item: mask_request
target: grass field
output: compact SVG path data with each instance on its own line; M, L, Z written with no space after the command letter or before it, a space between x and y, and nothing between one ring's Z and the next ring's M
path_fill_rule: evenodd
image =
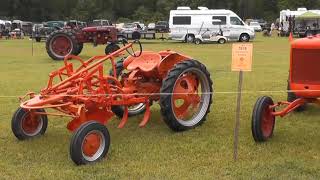
M256 144L251 135L251 112L256 99L262 95L271 95L275 101L285 100L287 93L247 93L243 95L241 115L239 161L233 162L233 134L236 100L236 94L215 93L214 103L205 123L201 127L182 133L174 133L166 126L161 117L159 105L155 103L152 107L152 118L145 128L137 128L142 116L131 118L124 129L117 129L118 119L114 118L108 126L111 136L111 147L107 158L96 164L78 167L73 164L69 157L69 142L72 134L65 128L69 118L49 117L49 125L46 133L43 137L23 142L18 141L11 132L11 118L13 113L19 105L17 98L13 97L1 97L22 95L31 90L37 92L46 85L49 72L61 66L62 62L51 60L46 53L44 43L35 43L33 57L31 53L31 40L0 40L0 169L0 179L159 179L320 179L320 108L312 105L304 113L293 113L282 119L277 119L274 136L269 142L262 144ZM254 58L253 71L244 74L244 91L280 91L285 90L288 73L289 57L289 44L287 39L278 37L266 38L259 35L254 42ZM224 45L211 44L201 45L186 44L168 41L149 41L143 41L143 49L156 51L170 49L189 55L199 60L207 66L214 82L214 88L215 92L237 91L238 74L230 71L231 55L231 43ZM94 48L89 44L84 47L81 56L85 58L103 53L105 48L101 46Z

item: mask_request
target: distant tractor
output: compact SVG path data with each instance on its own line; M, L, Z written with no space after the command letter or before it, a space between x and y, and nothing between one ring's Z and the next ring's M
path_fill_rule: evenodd
M63 60L66 56L71 55L79 55L83 48L83 43L91 43L95 46L103 44L107 44L105 51L106 55L119 49L119 46L116 44L117 40L117 29L113 26L97 26L80 28L77 26L70 25L69 27L67 22L67 26L63 29L52 32L47 39L46 44L46 49L48 54L52 59L57 60ZM73 23L68 23L71 24Z

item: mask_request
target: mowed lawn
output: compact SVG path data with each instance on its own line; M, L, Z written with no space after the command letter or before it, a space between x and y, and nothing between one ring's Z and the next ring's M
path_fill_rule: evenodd
M187 44L170 41L147 40L143 41L143 49L157 51L169 49L192 56L206 65L214 82L214 102L206 122L201 126L183 133L174 133L166 125L161 118L159 105L155 102L152 108L152 118L145 128L139 128L138 125L143 116L130 118L128 124L122 129L116 129L120 119L114 118L107 126L111 135L111 146L107 157L101 162L91 165L76 167L69 157L69 143L72 134L66 129L68 118L53 117L49 116L49 124L46 134L42 137L27 141L19 142L11 132L11 116L20 104L15 96L23 95L30 90L38 92L42 88L46 86L49 72L63 65L62 61L52 61L45 52L45 42L34 44L34 55L31 54L31 43L28 39L20 40L0 40L0 179L87 179L91 178L102 179L258 179L320 179L320 108L314 105L310 105L307 111L300 113L293 113L283 118L277 118L274 136L271 140L263 144L255 143L251 135L251 114L253 106L257 98L262 95L271 95L275 101L286 100L286 92L262 93L258 91L279 91L286 90L289 64L289 43L287 38L265 38L260 35L253 41L254 49L253 71L244 73L244 91L241 108L241 117L239 157L237 162L233 162L233 133L235 117L236 93L223 93L237 91L238 73L230 71L232 42L224 45L211 44L201 45ZM104 46L94 48L88 43L82 52L81 57L86 58L104 53Z

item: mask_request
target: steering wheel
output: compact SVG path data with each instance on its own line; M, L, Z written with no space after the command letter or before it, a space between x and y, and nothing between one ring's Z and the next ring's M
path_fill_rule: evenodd
M138 57L141 56L142 52L142 45L140 41L139 40L135 40L131 43L133 43L131 47L130 46L131 50L128 48L126 50L128 54L134 57ZM139 50L138 53L135 52L133 48L133 44L136 44L137 42L139 46ZM123 39L122 42L123 46L126 46L128 43L129 42L125 39Z

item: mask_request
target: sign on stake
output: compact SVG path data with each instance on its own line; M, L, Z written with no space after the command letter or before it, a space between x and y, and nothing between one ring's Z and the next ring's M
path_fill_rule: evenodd
M238 158L238 152L239 136L240 120L241 100L242 92L243 76L243 72L246 71L251 71L252 69L252 59L253 45L250 43L242 43L240 44L233 44L232 49L232 63L231 67L232 71L239 71L239 78L238 87L237 100L236 115L234 131L234 147L233 158L235 162Z

